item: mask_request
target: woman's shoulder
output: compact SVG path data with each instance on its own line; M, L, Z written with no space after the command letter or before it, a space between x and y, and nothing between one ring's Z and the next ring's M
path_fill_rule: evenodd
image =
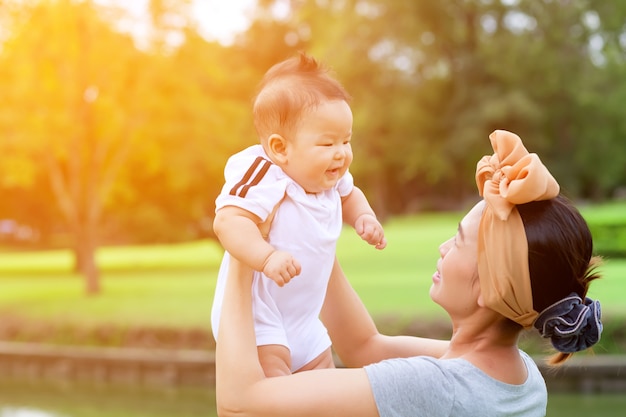
M378 406L395 408L394 401L410 406L412 410L423 412L429 415L454 415L458 412L468 412L464 415L483 415L485 409L498 410L503 413L518 412L515 410L533 410L528 413L519 415L542 415L540 410L545 410L547 396L541 375L536 375L533 369L534 361L524 354L532 364L527 365L529 370L529 377L526 383L519 385L510 385L493 379L465 359L439 359L423 356L404 359L393 359L368 366L366 369ZM527 395L531 393L540 395Z
M442 360L426 356L415 356L417 357L390 359L365 367L367 373L373 387L377 385L383 386L387 389L396 386L399 390L420 391L427 390L434 398L439 396L439 401L450 400L454 395L455 374L460 368L466 365L462 363L457 363L447 360Z
M366 368L380 373L392 372L409 373L417 371L421 373L426 372L435 375L443 376L448 375L483 375L488 376L484 372L469 361L462 358L442 359L426 356L414 356L416 357L391 359L367 366ZM526 353L520 350L520 355L530 375L539 373L538 368L533 359Z
M455 398L453 379L442 364L443 361L424 356L419 357L391 359L374 364L365 367L380 415L412 415L416 413L422 413L426 415L450 415Z

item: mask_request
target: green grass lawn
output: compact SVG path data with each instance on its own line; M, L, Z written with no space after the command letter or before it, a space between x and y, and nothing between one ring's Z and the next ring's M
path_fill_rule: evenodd
M97 255L102 269L102 293L97 296L85 297L81 277L71 273L72 258L68 251L20 252L0 252L0 317L14 317L47 322L53 321L84 325L107 323L129 325L208 327L214 285L222 251L215 241L202 241L182 244L139 247L102 248ZM454 234L461 215L454 213L440 213L392 219L385 226L389 245L384 251L377 251L364 242L350 229L345 229L338 245L338 257L348 277L374 317L390 315L423 318L444 317L442 310L429 299L428 292L438 256L438 245ZM626 292L626 260L608 260L603 267L605 278L593 284L589 295L602 299L604 315L626 315L623 296Z
M30 319L89 325L104 323L131 325L206 327L210 316L210 309L217 270L223 251L216 242L203 241L174 245L115 248L102 248L97 255L102 269L101 279L102 293L96 296L85 296L83 278L70 272L73 259L68 251L8 253L0 254L0 315Z

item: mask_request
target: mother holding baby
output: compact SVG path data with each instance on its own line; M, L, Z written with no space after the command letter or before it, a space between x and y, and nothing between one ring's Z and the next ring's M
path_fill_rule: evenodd
M551 364L563 363L572 353L587 349L599 340L602 328L599 302L586 297L590 282L599 277L595 271L598 261L592 254L592 238L588 226L576 208L560 194L559 185L536 154L528 152L517 135L499 129L489 136L494 154L483 157L477 164L476 181L482 199L462 219L455 235L440 245L439 256L429 296L449 314L453 331L449 341L406 336L387 336L379 333L367 311L336 262L334 267L321 317L333 342L333 348L347 368L308 371L286 376L266 378L258 359L251 309L251 271L239 263L232 262L225 293L217 349L217 402L219 416L360 416L481 416L545 416L547 395L545 383L534 361L518 347L518 338L524 329L533 329L550 340L557 352L550 360Z

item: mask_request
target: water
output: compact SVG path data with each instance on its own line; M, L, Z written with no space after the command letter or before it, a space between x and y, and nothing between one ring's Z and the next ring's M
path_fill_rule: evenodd
M185 417L216 417L214 388L209 387L172 387L154 388L87 384L22 381L0 381L0 417ZM549 395L548 417L622 417L626 415L626 394L597 394L591 395L554 393Z
M0 381L0 417L173 417L216 417L215 396L214 387L139 387L127 385L112 386L107 384L79 383L57 383L46 381Z

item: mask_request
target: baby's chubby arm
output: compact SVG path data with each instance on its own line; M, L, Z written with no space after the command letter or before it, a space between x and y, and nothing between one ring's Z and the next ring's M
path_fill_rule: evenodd
M360 237L376 248L381 250L385 248L387 244L382 225L378 221L374 212L364 194L359 188L355 186L350 194L342 198L342 210L344 222L352 226Z
M223 247L234 257L255 270L263 272L266 276L275 281L277 285L282 286L287 283L301 272L301 265L290 253L277 250L264 239L259 228L261 218L244 209L234 206L224 206L217 211L213 226L214 231Z

